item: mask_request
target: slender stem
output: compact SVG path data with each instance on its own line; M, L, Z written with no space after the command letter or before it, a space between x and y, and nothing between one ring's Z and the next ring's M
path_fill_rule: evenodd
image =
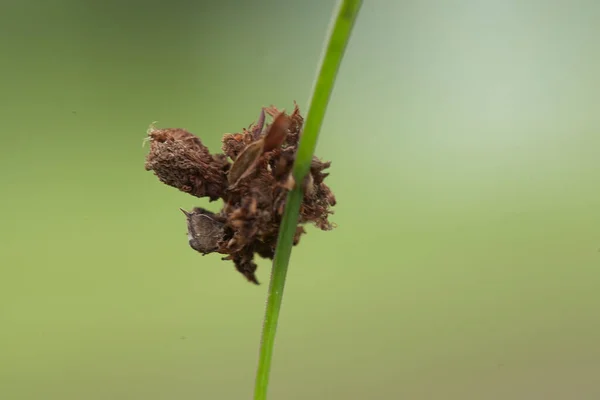
M275 337L281 306L287 272L303 194L300 184L310 168L319 133L334 84L352 29L363 0L341 0L333 19L325 49L321 61L311 99L293 170L296 186L288 195L281 225L274 259L264 322L257 374L254 400L266 400Z

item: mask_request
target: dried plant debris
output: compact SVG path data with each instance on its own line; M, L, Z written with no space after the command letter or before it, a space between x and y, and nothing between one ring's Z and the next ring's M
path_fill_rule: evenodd
M161 182L199 198L208 197L210 201L223 199L223 207L217 214L199 207L190 211L182 210L187 220L189 245L202 254L219 253L225 255L224 260L232 260L238 271L251 282L258 284L255 274L257 266L253 261L255 253L264 258L273 258L287 194L296 184L291 174L303 123L298 107L296 104L291 116L271 106L262 110L257 122L240 133L225 134L222 139L222 154L211 154L198 137L183 129L176 128L158 129L151 127L148 132L150 148L145 165L146 170L152 170ZM332 192L324 182L328 174L323 172L330 166L330 162L323 162L314 156L308 176L302 182L304 193L294 245L298 244L301 235L305 233L304 224L311 223L323 230L329 230L333 227L328 218L336 201ZM266 115L272 117L272 122L265 127Z

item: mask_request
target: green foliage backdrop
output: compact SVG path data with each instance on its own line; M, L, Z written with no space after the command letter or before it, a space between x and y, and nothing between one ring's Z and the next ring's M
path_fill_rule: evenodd
M599 3L594 1L430 1L368 1L364 5L339 76L316 153L333 162L329 182L338 200L332 233L311 229L292 256L271 376L272 399L580 399L600 399L600 318L600 225L599 96L600 90ZM199 135L212 150L218 150L222 133L239 131L257 118L261 106L271 104L291 110L296 99L304 111L334 2L242 1L203 2L31 0L0 5L0 75L2 128L0 140L0 398L9 400L192 399L236 399L251 398L267 284L254 288L217 256L201 257L188 247L181 207L212 206L161 184L142 168L146 151L141 146L148 124L184 127ZM259 280L268 282L269 261L260 262Z

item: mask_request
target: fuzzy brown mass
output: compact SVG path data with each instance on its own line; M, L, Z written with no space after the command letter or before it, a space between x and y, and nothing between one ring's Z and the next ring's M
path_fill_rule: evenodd
M145 169L154 172L161 182L197 197L207 197L211 200L223 199L223 207L217 214L199 207L184 212L187 221L189 245L203 255L215 252L225 255L224 260L232 260L238 270L251 282L258 284L255 273L257 267L253 260L255 254L265 258L273 259L278 234L287 194L296 184L291 174L303 123L297 104L291 116L272 107L264 108L257 123L239 133L225 134L222 140L222 154L211 154L198 137L183 129L175 128L149 130L150 151L146 160ZM314 156L310 172L301 183L304 193L294 245L298 244L300 237L305 231L302 225L311 223L323 230L331 230L333 225L327 220L336 201L334 195L324 181L328 174L323 172L330 166L330 162L323 162ZM265 114L271 115L273 121L264 128Z

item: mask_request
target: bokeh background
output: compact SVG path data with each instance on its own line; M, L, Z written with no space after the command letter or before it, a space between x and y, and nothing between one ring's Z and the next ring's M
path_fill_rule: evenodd
M594 0L416 1L378 1L365 1L333 95L317 149L318 156L333 161L329 181L339 200L333 219L339 227L330 233L312 229L293 252L271 377L271 399L600 399L600 132L600 3ZM159 127L184 127L199 135L212 151L219 151L221 134L239 131L257 119L260 107L271 104L291 110L295 99L305 112L334 1L149 1L16 0L0 2L0 144L0 398L7 400L251 399L270 265L261 260L258 274L262 287L250 285L217 255L202 257L188 247L181 207L219 207L161 184L143 166L147 148L141 148L147 127L156 120Z

